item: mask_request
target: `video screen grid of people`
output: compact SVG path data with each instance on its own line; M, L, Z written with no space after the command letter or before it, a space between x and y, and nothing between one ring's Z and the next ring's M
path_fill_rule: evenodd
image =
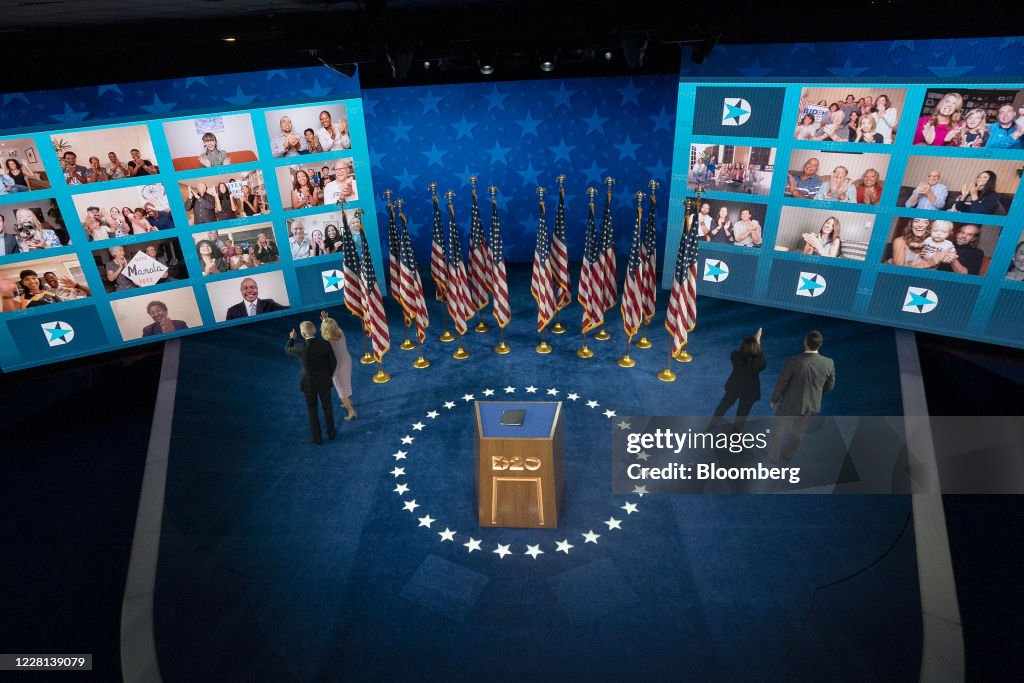
M349 100L167 119L0 137L0 324L45 311L48 317L70 317L62 312L70 301L96 308L102 329L82 355L128 341L146 341L171 333L196 330L223 321L286 310L288 306L319 299L305 295L289 268L297 259L337 258L335 249L320 248L293 258L289 225L296 216L319 225L319 214L336 216L340 204L355 205L361 191L372 197L368 173L356 190L356 169L368 167L361 107L353 108ZM9 349L0 362L5 370L46 362ZM81 341L83 333L60 338L71 353L71 339ZM12 321L7 330L23 352ZM209 297L215 291L222 311ZM238 305L246 315L229 314ZM231 282L210 288L219 279ZM273 296L258 291L261 283Z
M694 101L694 117L678 122L676 149L689 151L686 160L676 157L673 179L685 178L685 192L675 185L672 196L689 199L686 210L671 208L665 273L670 269L680 227L698 221L698 240L714 260L713 273L706 274L704 294L827 310L826 278L843 305L828 312L870 320L879 300L896 281L908 292L907 301L939 301L945 291L973 283L966 306L973 306L985 290L990 298L1024 280L1023 208L1016 196L1024 169L1024 86L849 85L833 86L739 84L735 87L681 82L681 90L693 89L693 98L681 91L680 101ZM970 335L972 331L952 329L951 304L907 305L881 321ZM800 263L793 287L777 285L777 273L790 272ZM730 252L735 266L753 272L746 278L729 278ZM985 323L975 315L973 336L985 338ZM810 293L798 276L816 278ZM996 341L1024 346L1024 336ZM848 269L841 277L825 278L837 267ZM965 327L971 311L960 313L958 324ZM849 297L839 296L841 287L850 288Z

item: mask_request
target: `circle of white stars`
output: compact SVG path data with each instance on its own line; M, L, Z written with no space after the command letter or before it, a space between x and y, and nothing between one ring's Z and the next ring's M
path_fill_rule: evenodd
M602 537L621 532L629 516L639 512L638 503L631 500L615 509L611 515L585 531L574 531L561 540L547 543L527 544L523 547L512 548L512 544L493 543L494 548L484 545L484 540L473 537L472 533L461 532L446 525L441 531L441 523L418 503L408 482L406 471L417 438L428 428L456 408L470 404L477 399L476 394L466 393L456 400L443 401L441 410L430 410L420 419L408 425L407 432L400 439L401 447L391 454L396 464L390 472L394 485L393 492L400 498L402 510L410 513L420 528L425 528L436 535L439 543L451 543L455 546L462 546L467 554L478 552L493 555L502 560L509 556L528 557L535 560L542 555L556 556L560 553L584 552L589 544L599 545ZM629 423L621 419L616 422L616 412L603 406L596 400L583 401L579 393L572 392L564 393L554 387L543 389L532 385L522 388L522 394L549 397L557 401L561 395L572 405L578 405L597 412L621 430L630 429ZM500 389L486 388L481 392L481 397L488 398L496 395L511 398L519 392L520 387L506 386ZM637 485L630 494L640 499L648 493L645 486ZM645 460L651 456L642 452L637 458Z

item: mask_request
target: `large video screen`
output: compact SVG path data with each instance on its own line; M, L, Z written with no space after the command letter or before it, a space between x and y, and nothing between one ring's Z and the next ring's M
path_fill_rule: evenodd
M683 227L695 224L700 240L700 294L850 318L1024 348L1024 199L1017 198L1024 166L1024 85L938 81L885 83L854 79L824 83L682 79L680 85L664 285L670 287L675 253Z
M164 112L139 120L89 120L87 125L62 123L33 130L34 121L14 122L30 131L0 138L0 295L0 365L6 371L285 313L291 309L341 303L343 291L324 284L342 262L332 242L316 241L317 231L340 226L340 201L352 229L364 229L374 250L379 246L362 105L357 85L342 99L309 98L260 108L209 109L210 102L253 99L244 97L209 97L180 117ZM378 274L382 272L379 252L373 252Z

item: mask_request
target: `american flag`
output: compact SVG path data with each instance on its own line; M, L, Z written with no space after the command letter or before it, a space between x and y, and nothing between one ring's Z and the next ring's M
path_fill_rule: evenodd
M541 200L534 261L531 282L531 292L537 303L537 331L541 332L548 324L554 315L554 293L549 261L550 252L545 217L545 210L543 200Z
M504 328L510 321L510 304L505 261L503 254L503 247L498 209L496 200L492 198L492 214L489 247L492 257L493 312L494 317L499 327Z
M684 228L676 257L674 277L665 322L665 326L671 338L671 351L674 356L684 345L688 337L688 330L692 328L696 320L696 285L698 250L698 221L692 221L689 229Z
M585 240L585 246L578 290L578 300L583 309L582 330L584 334L602 325L604 321L604 309L602 304L603 280L603 272L599 264L599 248L595 225L595 209L593 199L591 196Z
M433 210L433 230L431 250L431 276L435 283L435 300L440 301L445 301L445 294L447 286L447 276L445 254L445 241L437 195L432 192Z
M653 190L650 196L649 213L640 254L640 258L643 265L642 294L642 307L645 324L649 324L655 313L657 282L657 263L655 213L656 202Z
M456 225L453 205L449 201L449 209L450 215L447 266L447 309L453 320L457 334L462 335L467 331L467 323L473 314L465 265L461 257L461 249L457 226Z
M492 275L491 256L484 233L480 216L475 186L472 191L469 263L469 269L468 276L472 307L474 311L482 310L488 304L488 293L492 291L491 279Z
M559 191L559 201L556 213L556 219L552 235L551 252L551 270L557 287L556 312L568 306L572 301L570 286L569 266L567 248L564 200L564 188L560 186Z
M342 238L344 293L346 307L355 316L364 319L363 297L360 260L348 222L346 212L342 209Z
M611 202L611 188L609 184L602 222L599 262L603 275L602 303L605 312L615 306L617 296L617 276L616 271L617 267L613 233Z
M399 239L400 251L400 301L406 316L415 319L417 340L422 344L426 339L426 330L429 326L429 317L426 305L423 286L415 260L405 215L399 209L399 216L401 223Z
M397 301L401 302L400 297L400 254L401 244L399 240L394 207L389 196L388 201L389 223L388 236L389 258L389 285L392 297Z
M363 292L363 305L365 312L364 323L369 333L373 354L375 361L380 362L384 355L390 349L390 339L387 321L380 289L376 278L368 243L366 239L365 232L361 232L362 267L360 272Z
M622 294L621 309L624 330L628 337L634 336L638 331L642 317L642 295L643 263L640 256L642 237L642 207L638 205L636 219L625 280Z

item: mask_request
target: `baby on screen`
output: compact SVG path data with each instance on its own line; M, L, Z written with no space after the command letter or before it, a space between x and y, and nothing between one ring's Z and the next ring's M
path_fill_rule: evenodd
M932 222L930 229L930 236L925 239L919 256L933 264L940 262L945 254L951 252L955 252L955 246L948 238L952 230L953 226L952 222L943 220L937 220Z

